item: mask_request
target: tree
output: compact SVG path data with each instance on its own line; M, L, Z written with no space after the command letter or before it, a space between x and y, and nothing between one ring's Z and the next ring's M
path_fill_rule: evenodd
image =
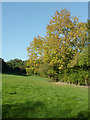
M49 64L50 68L49 66L50 69L47 70L47 74L48 74L51 76L55 77L56 80L58 78L56 77L63 69L67 69L68 64L74 56L78 53L83 51L83 48L87 46L87 31L88 31L87 27L87 23L79 22L78 18L76 17L71 17L70 12L65 9L62 9L60 12L58 11L57 10L54 16L50 21L50 22L47 26L47 32L46 30L47 35L44 38L39 36L34 38L34 40L29 44L31 45L27 48L28 54L28 60L27 64L28 64L30 71L32 68L33 72L34 73L35 73L41 64Z
M80 52L76 54L68 65L68 67L74 68L72 67L78 66L82 67L82 70L84 68L88 68L89 67L88 60L88 48L89 47L85 48L84 47L83 52Z
M71 17L70 12L65 9L62 9L60 12L56 11L55 16L50 20L50 24L48 25L47 26L47 43L49 47L50 52L52 56L51 64L55 64L58 63L59 67L59 69L62 69L63 67L67 67L68 62L70 61L77 52L81 52L83 49L87 44L87 30L88 30L86 25L88 24L81 22L80 23L77 17Z
M25 74L26 73L25 69L26 65L24 64L26 64L25 61L20 60L22 59L16 59L18 58L11 60L5 63L9 66L10 69L9 72L22 74L23 72Z
M33 38L35 39L31 42L29 47L27 47L28 55L29 59L27 60L27 64L28 68L26 68L26 72L27 70L29 74L33 73L37 73L37 69L39 66L39 65L43 63L42 59L44 59L42 57L44 53L42 52L44 52L43 49L44 42L44 38L43 38L38 35L37 39L36 37ZM29 72L30 71L32 72Z

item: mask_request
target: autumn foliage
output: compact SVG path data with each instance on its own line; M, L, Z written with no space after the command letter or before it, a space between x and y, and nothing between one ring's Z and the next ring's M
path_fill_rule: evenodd
M43 76L49 77L56 81L60 78L58 76L62 75L63 74L69 69L70 69L72 63L76 55L77 56L79 54L83 54L84 47L86 49L88 40L87 37L88 33L87 35L88 28L87 27L87 23L79 22L79 19L76 17L72 17L70 13L70 12L65 9L62 9L60 12L58 11L57 10L54 16L53 15L46 29L46 36L42 37L38 35L36 38L35 36L32 42L31 42L29 47L27 47L28 55L28 60L27 64L28 68L26 68L27 74L30 73L37 74ZM74 67L76 64L73 66Z

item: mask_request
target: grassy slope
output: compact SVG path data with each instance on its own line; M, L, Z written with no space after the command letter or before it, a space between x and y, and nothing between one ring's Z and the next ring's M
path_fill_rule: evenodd
M83 117L87 115L88 103L88 90L87 88L83 88L68 86L63 86L57 85L54 83L48 82L48 79L34 76L25 76L7 75L3 75L2 86L2 93L3 111L3 118L72 118L80 116Z

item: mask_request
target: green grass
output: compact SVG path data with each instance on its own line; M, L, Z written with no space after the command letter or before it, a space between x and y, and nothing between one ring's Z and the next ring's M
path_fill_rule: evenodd
M87 117L88 105L88 90L87 88L73 87L69 85L70 86L61 86L51 82L50 81L49 83L47 78L38 77L34 76L28 76L10 75L4 75L6 74L2 75L2 101L3 107L2 105L3 118L72 118L83 117Z

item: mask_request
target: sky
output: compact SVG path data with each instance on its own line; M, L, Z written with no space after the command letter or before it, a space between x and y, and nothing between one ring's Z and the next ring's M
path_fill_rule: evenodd
M64 8L65 8L71 12L71 16L75 16L79 17L80 22L86 22L88 18L88 2L11 2L3 2L2 5L2 58L6 61L8 61L12 59L19 58L17 59L27 60L27 47L29 47L31 41L33 41L33 38L38 35L42 36L46 35L46 27L49 22L51 18L52 15L53 17L56 11L56 10L60 11Z

